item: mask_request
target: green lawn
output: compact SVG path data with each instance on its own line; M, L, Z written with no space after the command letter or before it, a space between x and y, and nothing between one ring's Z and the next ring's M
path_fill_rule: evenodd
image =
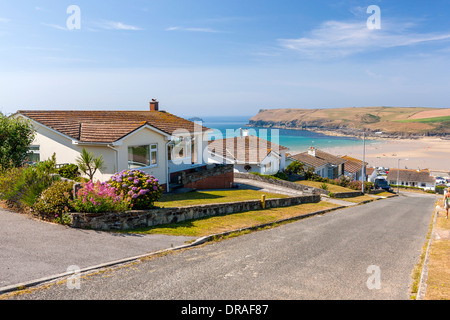
M326 190L333 193L348 192L354 192L357 190L354 190L336 185L327 183L325 183L327 185L327 189ZM315 181L303 180L301 181L297 181L296 183L308 186L322 189L322 186L324 183Z
M265 209L225 215L209 217L172 224L125 231L120 231L120 233L145 234L160 234L184 236L191 236L198 237L221 233L243 228L257 226L262 224L275 222L280 220L294 217L322 210L335 208L337 205L326 202L321 202L317 203L308 203L289 207Z
M234 202L250 200L260 200L263 194L267 199L280 198L284 198L288 197L287 195L271 193L267 193L254 190L231 189L229 190L197 191L179 194L171 194L162 196L159 201L155 202L155 206L160 207L175 207L196 205L217 203Z

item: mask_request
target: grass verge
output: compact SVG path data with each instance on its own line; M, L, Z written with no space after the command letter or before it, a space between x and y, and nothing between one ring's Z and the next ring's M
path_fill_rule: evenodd
M410 293L411 299L415 300L417 298L417 294L418 292L421 279L421 276L425 261L427 248L428 248L428 244L431 237L432 232L433 228L433 223L435 215L434 213L432 217L430 223L428 232L426 236L426 240L422 248L418 263L415 266L411 275L412 279L411 291Z
M427 266L428 270L427 283L427 288L424 300L450 300L450 219L445 219L445 211L441 209L436 220L435 228L436 238L432 240L430 248L428 262ZM441 199L439 202L440 208L444 207Z
M340 198L337 200L349 201L347 202L358 203L374 201L377 199L375 198L370 196L364 195L360 196L347 198Z
M178 223L158 226L131 230L121 231L121 233L144 234L160 234L186 236L200 237L215 234L221 233L244 228L257 226L267 223L273 223L281 220L295 217L311 213L322 210L331 209L338 207L338 205L322 201L318 203L308 203L295 206L243 212L239 213L204 218L200 219L185 221Z

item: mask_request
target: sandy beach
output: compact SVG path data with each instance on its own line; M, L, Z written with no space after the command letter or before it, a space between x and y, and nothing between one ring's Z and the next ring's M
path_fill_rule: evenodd
M365 151L365 159L369 166L380 166L393 168L397 168L398 164L398 160L400 157L400 168L417 169L429 169L432 171L450 171L450 140L442 140L438 138L422 138L415 140L400 139L392 140L367 141ZM363 146L354 146L352 147L339 147L323 149L324 151L341 156L346 155L363 160Z

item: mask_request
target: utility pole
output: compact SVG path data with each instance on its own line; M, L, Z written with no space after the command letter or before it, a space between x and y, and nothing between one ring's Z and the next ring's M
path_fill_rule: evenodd
M365 130L363 133L363 159L362 176L362 192L364 195L364 188L366 176L365 159Z

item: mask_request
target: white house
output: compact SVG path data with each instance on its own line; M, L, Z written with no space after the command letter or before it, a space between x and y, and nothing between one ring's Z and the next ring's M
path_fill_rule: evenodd
M307 168L312 167L315 173L324 178L336 179L337 178L344 174L344 164L347 160L343 159L339 157L317 149L311 146L308 151L298 154L290 155L288 160L288 164L292 163L293 161L297 161L304 164Z
M248 135L245 129L240 136L236 137L209 141L208 147L209 155L209 163L225 163L234 165L234 171L243 173L250 172L256 172L262 174L274 174L286 168L286 152L288 148L279 145L253 135Z
M397 178L398 180L398 184L404 186L418 187L427 190L435 190L436 183L436 179L430 175L430 171L426 169L424 170L402 169L390 169L388 173L386 178L390 185L397 185Z
M106 181L114 174L123 170L132 169L139 169L156 177L165 190L170 189L170 184L176 182L181 172L206 166L208 128L166 112L160 111L158 101L152 100L149 111L19 111L11 116L30 120L36 132L36 136L30 150L34 155L35 160L45 160L56 154L57 163L75 163L83 148L97 156L102 155L105 162L105 169L95 174L95 179Z

